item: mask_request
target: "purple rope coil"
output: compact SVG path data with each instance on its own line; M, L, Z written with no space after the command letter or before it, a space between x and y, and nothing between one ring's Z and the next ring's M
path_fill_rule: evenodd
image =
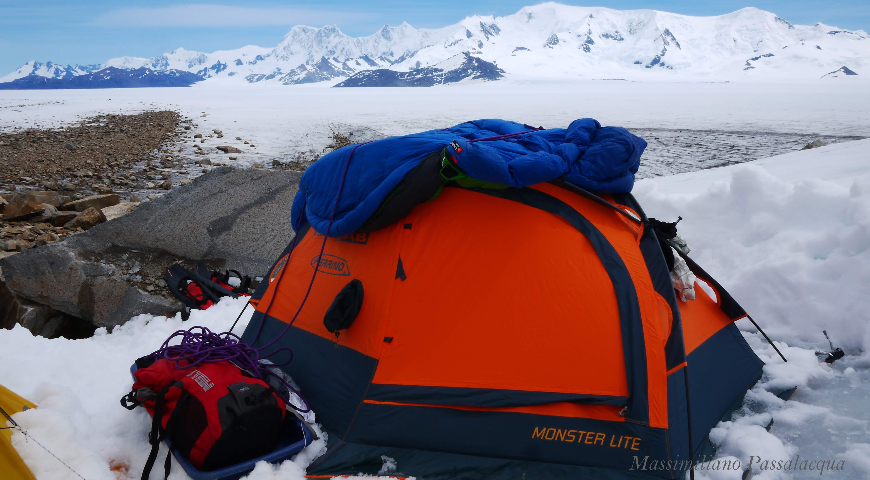
M179 330L168 337L159 349L148 356L173 361L177 369L188 369L204 363L218 363L227 361L231 362L244 371L269 384L268 376L274 377L287 388L288 394L286 398L279 392L285 402L290 404L290 392L296 395L305 406L298 411L305 413L310 411L308 403L296 389L277 374L271 371L271 367L280 367L289 364L293 357L292 351L288 348L277 349L273 354L283 350L288 352L290 357L286 362L279 364L262 362L258 350L242 342L239 336L229 332L216 333L204 326L194 326L187 330ZM180 338L180 342L175 345L170 345L173 341Z

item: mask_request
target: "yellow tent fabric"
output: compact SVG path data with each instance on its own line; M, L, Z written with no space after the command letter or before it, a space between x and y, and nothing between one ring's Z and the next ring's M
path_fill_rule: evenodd
M15 450L11 443L13 429L2 429L0 432L0 472L3 472L2 478L5 480L36 480L35 477ZM11 425L6 416L31 408L36 408L36 405L18 395L0 384L0 408L2 411L0 417L3 421L5 428Z

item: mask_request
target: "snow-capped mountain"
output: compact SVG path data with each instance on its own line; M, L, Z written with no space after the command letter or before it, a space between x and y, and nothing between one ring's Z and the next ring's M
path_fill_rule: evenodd
M32 76L57 79L71 78L78 75L91 73L102 68L100 64L92 65L61 65L50 62L43 63L34 61L29 61L11 73L0 78L0 82L9 82L21 78Z
M0 90L67 89L120 88L159 87L186 87L202 80L202 77L190 72L173 69L167 70L157 70L141 67L134 69L125 69L114 67L107 67L88 73L70 77L52 78L36 75L30 75L7 82L0 83Z
M497 80L503 77L504 72L495 65L463 52L452 57L431 67L413 68L408 72L385 69L364 70L335 85L335 87L416 87L440 85L470 81L486 81Z
M812 80L843 68L859 76L870 70L870 35L863 31L849 31L821 24L810 26L794 25L772 13L749 7L722 16L694 17L653 10L618 10L547 3L523 8L515 14L500 17L470 16L453 25L436 29L417 29L406 23L396 27L386 26L368 37L349 37L334 26L318 28L294 26L275 48L249 46L234 50L205 53L179 49L153 58L123 57L110 60L100 66L65 66L30 62L0 81L9 81L29 75L66 78L108 68L188 71L206 79L230 78L243 83L267 82L293 84L340 80L367 70L388 70L405 74L425 75L425 70L460 54L496 65L509 77L534 78L628 78L632 79L720 81L729 80Z

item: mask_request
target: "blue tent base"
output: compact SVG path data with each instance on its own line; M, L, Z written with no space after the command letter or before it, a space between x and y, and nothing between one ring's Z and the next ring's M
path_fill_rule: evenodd
M335 439L339 436L328 433L327 451L307 468L307 475L387 475L395 477L415 477L419 480L547 480L560 479L583 480L649 480L660 476L630 470L631 464L622 470L517 460L451 453L357 444ZM383 456L395 460L398 469L394 471L381 471L384 465Z
M306 425L297 419L288 415L283 423L278 444L275 449L265 455L220 469L208 471L199 470L183 457L177 448L173 448L168 439L165 441L176 460L188 476L195 480L236 480L253 470L257 462L264 461L271 463L277 463L290 459L313 441L314 435ZM134 363L130 369L131 375L138 369Z

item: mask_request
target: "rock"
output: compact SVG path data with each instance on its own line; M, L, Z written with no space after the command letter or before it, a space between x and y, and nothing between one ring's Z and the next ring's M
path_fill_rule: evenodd
M221 130L217 129L213 129L213 133L217 135L221 135L223 132Z
M58 207L62 205L62 199L60 195L55 191L33 191L25 193L28 197L39 203L44 204L48 204L53 206Z
M241 150L235 147L225 145L223 146L217 146L216 148L221 151L225 153L241 153Z
M183 126L184 130L190 130L191 128L191 126L189 125L185 125Z
M21 220L41 214L44 210L44 207L40 204L32 200L12 202L3 207L3 215L2 219L8 221L14 221Z
M205 158L203 159L197 160L195 163L199 165L212 165L212 163L209 158Z
M187 178L180 181L180 185L185 186L183 185L187 185L193 182L193 179L189 178Z
M168 179L164 181L157 185L158 188L166 190L170 190L172 186L172 179Z
M271 163L272 167L279 168L283 166L283 164L278 160L271 160L273 161Z
M249 147L255 147L255 145L253 144L249 144Z
M198 178L193 184L175 189L152 201L144 203L130 213L98 227L51 244L0 260L0 266L9 289L17 295L39 301L60 311L86 320L97 326L109 327L122 324L134 316L143 313L158 315L181 311L181 303L162 295L160 288L150 295L138 287L134 280L121 278L119 258L134 259L140 263L143 271L157 271L157 279L168 265L179 259L216 260L218 268L235 269L252 276L265 276L274 261L292 240L292 230L287 209L296 194L300 173L280 170L257 170L220 167ZM257 242L251 242L250 231L257 231ZM143 284L154 284L154 279Z
M17 324L20 324L26 328L35 327L41 330L45 324L57 311L47 306L25 300L19 298L0 280L0 328L11 329Z
M819 139L808 144L801 148L801 150L806 150L821 147L826 145L826 143Z
M195 134L193 138L202 138L203 136L204 135L197 133L199 134Z
M83 230L87 230L103 222L107 221L106 216L98 208L90 207L68 223L64 225L64 228L73 229L82 228Z
M260 169L264 168L264 165L261 163L254 163L251 165L253 168Z
M63 205L63 210L74 210L79 212L83 212L91 208L100 209L119 204L120 202L120 197L116 194L100 194L86 197Z
M60 238L59 236L51 232L47 232L38 236L35 241L36 246L42 246L59 240Z
M238 159L238 157L236 156L228 156L229 160L234 161Z
M58 212L57 208L52 205L44 203L42 204L43 212L39 215L32 218L32 222L52 222L52 219L57 216Z
M8 204L8 202L5 198L1 197L0 198L0 215L2 215L3 208Z
M62 313L56 312L56 314L47 321L39 332L30 331L40 336L51 339L53 338L57 338L68 320L68 317Z
M7 251L11 251L22 252L29 249L33 248L35 246L32 242L22 239L10 239L8 240L0 240L0 249Z
M127 214L133 211L140 203L128 202L122 202L117 205L105 208L101 210L107 220L113 220L119 217Z
M20 252L12 251L2 251L2 249L0 249L0 260L1 260L10 256L18 254ZM0 246L4 245L3 241L0 241Z
M235 140L238 141L242 141L242 138L240 137L235 137Z
M130 199L131 202L134 203L140 203L143 201L139 196L135 194L131 194Z
M68 143L64 145L64 149L65 148L70 151L75 151L77 147L73 144L72 143Z
M58 211L52 220L52 225L57 227L61 227L65 225L77 217L79 214L78 212L62 211Z
M244 144L249 144L249 142L248 141L244 141Z

